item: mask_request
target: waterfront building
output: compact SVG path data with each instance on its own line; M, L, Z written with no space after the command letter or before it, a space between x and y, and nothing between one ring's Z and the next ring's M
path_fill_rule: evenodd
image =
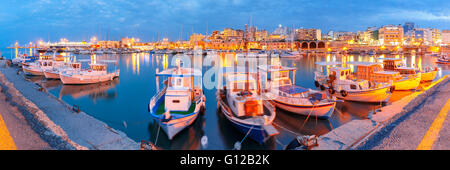
M450 45L450 30L442 30L441 36L442 38L442 44Z
M96 44L101 48L119 48L120 46L120 41L97 41Z
M197 42L202 41L206 38L206 36L201 34L192 34L190 37L190 42L193 43Z
M404 34L403 27L400 25L396 25L398 26L392 25L388 25L381 27L379 30L378 36L380 43L380 45L402 45L403 41L403 32Z
M310 41L321 40L321 30L319 29L307 29L301 28L303 29L296 29L295 32L296 36L296 40L306 40Z
M414 25L416 25L412 22L405 22L404 26L403 24L404 34L405 34L410 31L414 29Z
M120 47L123 48L131 48L135 41L135 40L136 39L132 38L125 37L121 39L120 43Z
M440 44L441 41L442 43L441 32L439 29L427 28L415 28L414 31L414 38L416 42L422 43L426 45L435 45Z
M280 24L279 27L274 30L272 34L278 35L282 35L286 36L292 32L292 30L290 28L283 26Z
M378 44L377 43L378 38L374 38L379 36L374 36L375 32L377 35L377 28L375 27L367 27L369 28L365 31L358 31L357 34L357 39L356 39L359 44L374 45Z
M334 35L333 35L336 41L337 40L342 41L346 41L355 40L356 34L354 32L350 32L338 31L339 32L334 32Z

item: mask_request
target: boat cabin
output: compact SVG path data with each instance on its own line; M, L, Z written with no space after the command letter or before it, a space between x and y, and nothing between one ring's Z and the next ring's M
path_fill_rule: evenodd
M53 63L53 61L51 60L39 60L39 66L46 67L51 67Z
M353 76L350 68L338 67L330 67L329 69L328 67L327 76L332 80L341 80L354 79L354 76Z
M226 90L229 105L234 111L235 116L240 117L255 116L259 116L264 114L262 105L261 100L257 100L257 82L252 76L248 76L244 74L238 74L234 75L227 75L227 87L231 88Z
M410 67L406 67L402 59L398 58L383 58L383 66L384 70L388 70L397 71L401 73L399 74L416 74L418 73L418 69Z
M106 73L106 64L90 64L90 67L92 71L105 71Z
M157 76L167 76L165 97L164 98L164 107L166 111L173 111L186 112L192 109L195 103L193 101L196 93L194 92L199 92L201 88L194 86L194 77L201 77L202 73L198 70L190 68L184 68L178 67L171 69L167 69L157 73Z
M285 86L292 85L295 80L295 76L296 68L290 67L284 67L280 65L262 65L257 68L263 71L262 73L265 74L266 79L265 84L265 88L276 88L281 86ZM289 75L292 70L293 79L292 77L292 83Z
M353 63L348 63L356 66L356 78L361 79L377 82L385 82L394 81L398 80L402 78L399 72L393 71L384 71L381 65L381 63L365 62L355 62Z

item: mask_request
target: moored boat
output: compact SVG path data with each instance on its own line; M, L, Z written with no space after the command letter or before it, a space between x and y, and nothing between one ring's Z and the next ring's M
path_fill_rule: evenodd
M437 72L437 67L436 67L433 69L429 67L425 67L425 68L421 70L421 82L427 82L432 81L436 78Z
M371 62L346 62L348 64L356 66L356 78L361 79L367 80L370 82L392 83L395 90L410 90L415 89L419 86L421 79L421 74L406 74L402 75L397 71L386 71L382 69L381 63Z
M107 70L107 65L105 64L90 64L90 68L86 70L75 71L69 72L64 72L60 73L60 78L64 85L65 84L91 84L103 82L112 80L117 77L119 77L120 71L121 70L116 70L113 72L108 73Z
M43 76L44 74L43 70L52 68L53 62L53 61L50 56L40 56L40 59L34 62L25 65L24 64L22 68L25 74L28 75L39 76Z
M391 83L382 83L370 82L367 80L362 79L358 79L351 74L351 69L347 67L339 67L338 66L327 68L326 74L319 72L315 72L315 83L317 87L327 88L330 93L334 95L338 98L349 101L367 102L372 103L387 102L391 94L394 89ZM336 62L329 64L326 62L319 62L315 64L322 65L336 65Z
M226 81L226 86L219 82L219 86L217 93L217 101L222 113L231 123L234 127L247 137L247 136L259 143L263 143L272 136L279 134L279 132L273 127L272 123L276 115L275 108L268 100L263 100L260 94L257 83L257 79L255 75L247 72L246 73L238 72L228 72L223 74Z
M172 68L164 70L156 74L157 78L157 83L158 85L158 77L162 76L167 77L167 81L163 84L167 85L151 99L148 107L151 115L157 122L170 139L173 139L175 135L176 135L184 129L192 124L197 118L200 112L205 106L205 96L204 96L201 84L201 78L202 74L200 70L189 68L183 68L180 63L176 68ZM195 85L194 77L199 78L200 82L200 85Z
M274 65L267 65L259 66L258 69L262 70L265 75L266 79L264 83L265 85L265 89L267 89L266 96L273 100L274 103L277 107L290 112L306 116L312 116L320 118L328 119L333 113L336 103L334 100L329 99L325 93L318 91L301 87L294 84L295 82L295 75L296 69L291 67L286 67L279 65ZM289 76L290 71L293 76L292 83Z

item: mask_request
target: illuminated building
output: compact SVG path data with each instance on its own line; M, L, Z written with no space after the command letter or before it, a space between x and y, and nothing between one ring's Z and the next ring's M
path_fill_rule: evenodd
M396 25L387 25L380 28L379 31L378 37L381 45L402 45L403 41L403 27L400 25L394 26Z
M442 30L441 37L443 45L444 44L450 45L450 30Z
M321 30L319 29L305 29L301 28L303 29L296 29L295 32L296 36L296 40L321 40Z

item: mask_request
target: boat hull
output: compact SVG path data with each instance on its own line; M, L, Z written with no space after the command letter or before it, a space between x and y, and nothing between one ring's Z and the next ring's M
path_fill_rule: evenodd
M328 119L333 113L335 106L335 102L317 105L299 105L287 103L282 102L275 99L274 102L277 107L290 112L293 113L306 116L312 116L317 117L323 119Z
M44 74L42 70L40 69L35 69L27 67L23 67L23 70L25 74L30 75L39 76L43 76Z
M435 79L437 72L438 71L429 71L431 72L422 73L421 78L421 82L425 82L432 81Z
M273 128L272 123L275 116L275 115L272 116L274 117L268 121L266 125L261 125L247 124L240 121L235 120L236 118L232 116L231 109L225 104L223 99L219 96L221 96L219 93L218 97L219 105L221 110L223 114L231 123L235 128L243 134L260 144L264 143L267 140L272 136L273 136L279 133L277 132L270 134L267 131L263 126L269 126ZM272 114L277 114L275 112Z
M204 107L204 100L202 99L197 103L195 107L194 112L191 113L186 115L179 115L173 116L176 118L172 118L169 120L165 120L163 119L163 115L157 115L155 114L158 107L165 107L161 105L162 100L164 100L164 94L156 103L154 107L150 109L150 103L149 105L149 109L151 112L151 114L155 119L159 125L167 135L170 140L171 140L180 132L189 126L193 124L197 118L199 114L202 107Z
M49 71L44 71L44 76L48 79L60 79L60 74L58 73L53 72Z
M419 85L421 81L421 77L419 76L420 77L416 77L401 81L397 81L392 84L395 86L395 90L401 91L405 90L409 90L416 89Z
M372 103L379 102L386 102L389 98L391 94L390 91L390 86L386 87L385 87L377 89L361 91L353 92L348 92L348 93L344 98L340 92L336 92L336 96L337 98L349 101L364 102Z
M90 77L80 77L63 74L60 75L60 78L64 85L65 84L92 84L104 82L113 80L115 77L119 77L117 73L110 73L102 76Z

